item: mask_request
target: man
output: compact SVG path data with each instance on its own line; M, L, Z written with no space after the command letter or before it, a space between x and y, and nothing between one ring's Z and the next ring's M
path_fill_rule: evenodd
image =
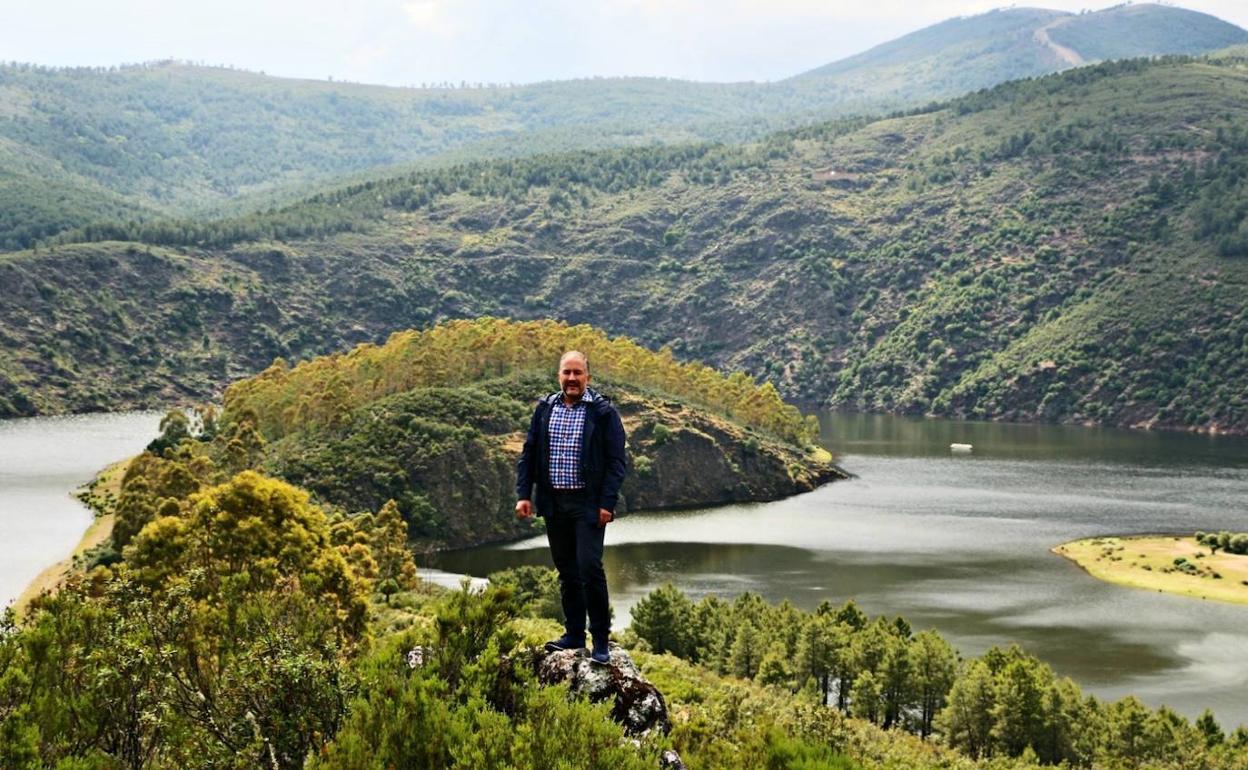
M565 352L559 363L558 380L560 391L541 399L536 406L517 467L516 516L526 520L536 514L544 517L552 558L558 573L562 606L565 617L565 635L546 644L548 650L582 649L586 641L586 615L592 640L591 660L609 664L608 642L610 619L606 577L602 562L606 524L612 521L625 471L625 434L619 414L608 399L589 388L590 376L586 355L576 350Z

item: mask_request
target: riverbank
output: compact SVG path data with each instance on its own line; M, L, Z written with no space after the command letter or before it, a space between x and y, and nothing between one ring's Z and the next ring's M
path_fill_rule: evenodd
M1122 537L1097 537L1073 541L1056 546L1050 551L1073 561L1095 578L1119 585L1187 596L1196 598L1248 605L1248 556L1219 552L1211 555L1208 547L1196 544L1194 536L1158 535Z
M114 520L111 510L120 493L121 481L132 459L128 458L110 464L100 471L92 481L77 490L72 494L95 513L95 517L69 555L46 568L33 579L13 603L12 608L20 617L34 598L45 592L56 589L76 567L83 555L91 549L101 544L111 536Z

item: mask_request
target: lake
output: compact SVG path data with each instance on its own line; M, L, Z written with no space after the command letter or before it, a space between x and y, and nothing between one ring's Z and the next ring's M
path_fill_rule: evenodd
M812 609L825 599L837 604L851 598L872 615L903 615L918 629L935 628L966 655L978 655L990 646L1017 642L1099 697L1116 698L1132 692L1153 706L1164 703L1191 717L1211 706L1225 727L1248 722L1248 608L1114 586L1094 579L1048 549L1061 542L1090 535L1230 529L1248 531L1248 443L1245 439L1060 426L1013 425L826 413L821 420L824 442L857 478L779 502L681 511L630 514L610 526L606 562L618 627L626 625L631 604L664 582L672 582L695 598L710 593L729 598L747 590ZM479 576L512 565L549 563L543 536L521 542L440 554L434 567ZM952 442L974 444L971 455L950 454Z
M93 478L106 464L139 453L157 434L162 412L136 412L57 417L0 420L0 607L8 606L42 570L70 554L91 522L93 513L71 496L73 491Z

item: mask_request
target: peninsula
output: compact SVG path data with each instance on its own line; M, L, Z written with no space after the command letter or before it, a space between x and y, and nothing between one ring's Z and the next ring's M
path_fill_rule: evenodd
M1120 585L1177 594L1197 598L1248 605L1248 556L1211 548L1197 541L1196 537L1170 534L1087 538L1055 546L1052 551L1073 561L1095 578Z

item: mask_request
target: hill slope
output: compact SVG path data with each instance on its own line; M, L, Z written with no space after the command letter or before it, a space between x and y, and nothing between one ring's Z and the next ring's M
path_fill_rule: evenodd
M39 237L104 219L151 219L150 209L170 215L235 210L291 200L309 184L367 174L433 157L500 157L584 148L687 142L698 139L738 141L818 118L908 108L1019 78L1040 75L1096 59L1207 51L1248 41L1248 32L1202 14L1157 6L1129 6L1079 16L1035 9L1015 9L950 20L778 84L712 84L660 79L599 79L487 88L391 88L344 83L277 79L253 73L167 63L102 70L53 70L21 65L0 66L0 167L21 172L19 183L0 182L0 210L23 210L20 221L0 221L0 249L29 248ZM48 183L66 191L53 196ZM137 208L120 212L119 201Z
M689 357L747 371L774 383L789 398L874 410L1233 431L1248 431L1245 283L1248 278L1248 188L1245 164L1248 70L1236 59L1109 64L1001 87L911 117L803 129L745 148L703 146L590 153L465 166L353 188L274 216L305 236L278 243L237 239L274 231L275 220L249 219L191 234L223 247L176 245L177 231L162 232L174 245L79 244L0 260L0 288L11 301L0 307L0 408L11 414L142 404L192 394L199 396L276 355L299 357L385 336L391 329L480 314L587 321Z

